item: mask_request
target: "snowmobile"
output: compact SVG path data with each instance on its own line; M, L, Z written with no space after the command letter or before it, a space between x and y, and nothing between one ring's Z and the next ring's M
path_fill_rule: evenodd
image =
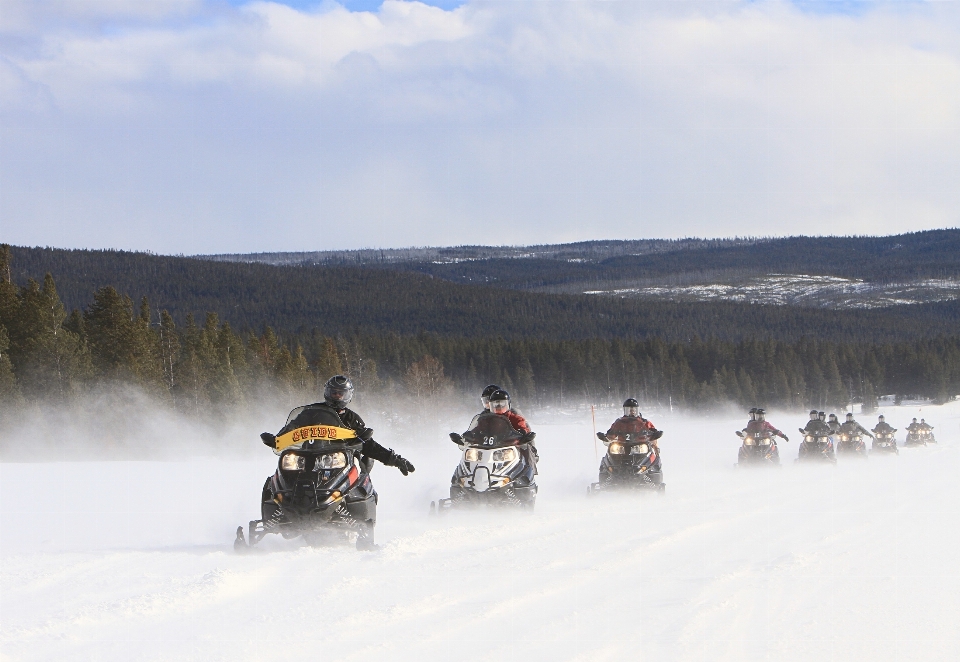
M662 436L662 431L651 431L644 433L626 434L608 437L601 432L597 435L608 449L599 467L599 481L588 486L588 494L595 494L600 492L620 488L653 490L664 494L666 486L663 480L661 461L657 448L651 443Z
M863 458L867 458L867 450L862 434L858 432L852 433L841 432L838 436L839 438L837 446L837 455L858 456Z
M875 432L875 437L871 445L871 452L888 453L900 454L894 437L896 430L889 432Z
M463 452L461 461L451 478L450 497L431 502L430 513L441 512L454 508L482 506L510 506L525 510L533 510L538 489L535 479L535 469L528 458L535 433L524 434L514 429L506 417L485 411L477 417L475 428L463 434L451 433L450 438Z
M329 531L345 533L348 538L356 535L358 549L372 548L378 496L371 481L372 460L361 457L362 441L353 430L346 427L333 409L320 414L321 424L292 430L278 437L265 433L260 438L279 456L277 471L264 482L261 499L261 519L249 522L248 539L244 535L243 526L238 527L234 547L239 552L257 544L266 534L277 533L286 539L302 536L310 544L319 543ZM288 425L302 410L302 406L291 412L287 420Z
M834 451L834 441L831 433L809 433L801 428L800 432L803 436L799 450L799 455L796 461L822 461L836 464L836 455Z
M924 446L931 442L932 434L929 430L920 430L912 431L908 430L905 442L904 443L905 446Z
M769 431L757 432L736 431L737 436L743 440L738 453L738 462L736 466L743 465L780 465L779 449L773 436Z

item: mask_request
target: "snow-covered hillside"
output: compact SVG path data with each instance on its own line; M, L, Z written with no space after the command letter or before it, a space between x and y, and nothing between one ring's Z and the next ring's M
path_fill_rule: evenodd
M418 472L406 478L386 466L373 471L380 496L379 553L359 553L347 546L312 548L271 536L262 543L262 553L239 556L231 548L234 528L256 516L262 478L273 470L274 456L265 449L257 460L152 462L5 463L1 465L0 659L7 660L490 660L960 660L960 574L956 551L960 543L960 402L940 407L886 409L888 419L901 430L914 414L934 423L941 444L829 467L795 466L796 428L805 421L795 414L770 416L793 439L782 447L786 465L775 471L734 470L738 429L745 419L661 418L667 495L584 495L598 465L589 417L551 425L535 419L541 453L541 490L535 515L462 513L429 518L428 501L444 495L458 450L443 439L382 439L415 462Z
M879 308L899 305L949 301L960 298L960 281L945 279L929 279L903 283L877 283L843 277L788 274L771 274L730 283L706 283L690 285L629 287L585 291L584 294L614 296L625 298L647 298L676 301L706 301L719 300L774 305L791 305L838 308Z

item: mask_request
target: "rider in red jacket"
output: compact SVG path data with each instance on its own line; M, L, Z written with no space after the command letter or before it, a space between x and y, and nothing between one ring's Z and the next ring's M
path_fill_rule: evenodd
M654 424L648 420L643 418L639 411L639 404L637 400L630 398L625 401L623 406L624 410L624 415L614 421L610 428L605 435L607 439L620 437L629 434L635 434L650 431L656 431ZM651 442L654 447L658 447L656 440L654 438Z
M489 402L491 412L504 416L510 421L512 427L519 432L526 434L531 432L530 426L522 415L510 407L509 393L501 389L491 394Z
M773 426L769 422L765 420L765 410L760 408L750 410L751 420L747 425L746 430L749 433L756 433L769 432L774 436L782 437L785 441L789 441L788 437L782 432Z
M529 450L526 455L528 461L533 467L535 475L537 472L537 463L539 456L534 441L534 435L524 417L510 406L510 398L508 393L500 388L489 396L489 409L492 413L506 417L514 429L523 435L522 441L527 444Z

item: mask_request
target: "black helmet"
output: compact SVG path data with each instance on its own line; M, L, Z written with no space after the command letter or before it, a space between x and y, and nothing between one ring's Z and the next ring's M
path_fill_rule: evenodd
M878 416L878 421L880 422L884 422L885 420L885 416L881 414L881 415Z
M749 413L751 420L756 420L756 418L757 408L751 408L748 413Z
M810 420L816 420L818 417L818 411L816 410L811 410L809 413Z
M510 408L510 398L509 393L502 389L498 389L491 393L489 397L490 411L494 413L506 413Z
M484 408L488 408L489 404L489 399L492 394L497 391L502 389L499 385L491 384L484 388L481 394L481 403Z
M351 380L342 375L335 375L326 382L324 390L324 399L327 404L337 409L344 409L351 401L354 394L354 388Z
M757 421L763 421L765 417L765 410L762 408L757 408L755 412L756 416Z
M848 412L846 415L846 421L851 422L854 420L854 417L852 413Z
M826 416L825 412L821 411L819 412L818 413L818 417L820 420L824 420L826 417Z
M914 417L912 420L913 423L916 423L917 422L917 418Z
M624 416L629 416L640 417L639 404L637 400L633 398L629 398L623 402L623 408Z
M832 420L836 420L837 418L836 414L835 413L831 413L829 416L829 419Z

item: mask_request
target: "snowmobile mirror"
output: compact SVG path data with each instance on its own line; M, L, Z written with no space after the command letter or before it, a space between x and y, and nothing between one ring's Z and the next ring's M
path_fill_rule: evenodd
M273 434L266 432L261 433L260 437L264 445L276 449L276 438Z
M459 445L463 444L463 439L461 435L457 433L449 433L450 440Z
M660 431L658 430L654 432L648 437L652 440L656 440L662 437L664 431Z
M597 438L601 440L602 441L607 441L607 438L605 434L601 432L597 432Z
M736 431L735 433L738 437L743 438L744 436L743 432L741 431Z

